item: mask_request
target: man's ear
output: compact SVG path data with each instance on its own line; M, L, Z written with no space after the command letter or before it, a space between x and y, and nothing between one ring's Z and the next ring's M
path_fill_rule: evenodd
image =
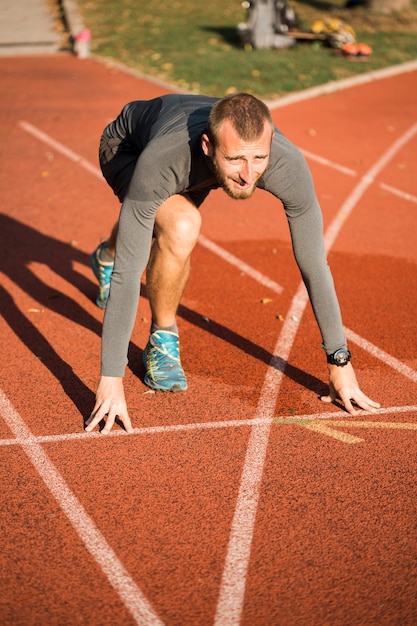
M211 143L207 134L203 134L202 137L202 141L201 139L203 153L207 156L211 158L213 155L213 148Z

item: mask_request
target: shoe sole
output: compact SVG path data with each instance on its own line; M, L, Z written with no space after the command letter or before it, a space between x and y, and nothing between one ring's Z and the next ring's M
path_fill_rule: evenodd
M107 301L105 302L103 302L98 296L95 301L96 304L100 309L105 310L107 306Z
M175 383L171 388L168 388L160 386L156 383L145 376L144 381L145 384L152 389L158 391L178 393L179 392L184 392L187 390L188 386L182 387L179 383Z

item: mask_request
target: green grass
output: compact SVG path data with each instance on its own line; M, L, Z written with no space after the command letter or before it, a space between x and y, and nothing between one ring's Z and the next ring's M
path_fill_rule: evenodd
M274 49L246 50L240 46L236 27L239 22L245 21L246 14L239 0L181 0L168 2L160 0L77 0L85 23L92 31L92 50L94 54L118 61L129 67L173 84L181 89L220 97L232 91L248 91L265 98L271 98L361 73L390 66L417 58L417 1L413 1L411 8L401 13L387 16L373 14L362 8L347 10L341 0L292 2L301 27L309 31L314 20L328 16L341 18L355 29L358 41L363 41L372 47L373 53L367 61L350 61L338 55L336 51L317 42L298 42L294 48L282 50Z

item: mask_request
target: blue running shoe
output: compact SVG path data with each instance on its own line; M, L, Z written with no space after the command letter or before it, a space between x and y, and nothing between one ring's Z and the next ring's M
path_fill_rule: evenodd
M176 392L186 391L187 387L187 381L182 367L180 362L179 345L179 338L177 334L169 331L156 331L151 334L147 345L143 353L143 359L146 370L144 381L149 387L156 390Z
M104 262L100 260L100 254L102 247L107 244L103 241L90 256L90 266L99 283L99 292L96 299L96 305L102 309L106 308L109 295L110 283L114 265L114 262Z

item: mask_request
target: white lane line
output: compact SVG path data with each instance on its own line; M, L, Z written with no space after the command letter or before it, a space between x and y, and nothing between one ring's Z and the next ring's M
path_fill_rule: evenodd
M320 164L330 168L338 171L349 176L355 177L359 174L354 170L338 164L328 159L315 154L301 148L301 151L305 157Z
M341 229L344 223L364 193L374 181L376 177L387 164L404 145L411 140L413 136L417 133L417 122L398 138L374 165L368 171L362 178L353 190L353 191L344 203L330 226L326 231L325 240L327 251L331 248Z
M103 440L107 438L132 436L136 435L163 434L175 432L199 431L247 427L252 427L256 425L268 425L272 421L268 418L252 418L212 422L195 422L187 424L134 428L130 436L123 430L112 430L106 437L97 432L87 433L71 433L55 435L43 435L20 438L0 439L0 447L5 447L35 444L77 441L86 442L92 439L99 439ZM334 418L353 419L350 415L340 409L336 411L305 414L278 415L273 418L274 423L291 423L299 421L330 420ZM406 413L417 413L417 404L408 406L393 406L379 409L371 416ZM355 417L365 416L369 418L369 411L358 410Z
M72 526L119 596L121 600L136 622L142 626L163 626L163 622L159 618L143 594L129 574L79 501L69 488L65 481L42 447L35 439L23 420L13 407L3 392L0 389L0 412L7 425L22 447L38 473L68 518Z
M199 237L199 243L207 249L216 254L224 260L249 276L262 285L279 294L283 292L283 287L274 281L253 268L241 260L219 246L201 234Z
M380 182L380 187L386 191L390 193L408 201L410 201L417 204L417 197L406 192L404 192L398 189Z
M274 358L279 356L286 362L297 331L297 325L291 325L291 316L296 315L300 321L304 312L308 299L304 286L300 285L294 298L275 348L273 357L268 369L257 407L256 416L269 418L270 424L254 425L249 440L239 490L236 507L231 529L214 622L216 626L238 626L242 617L248 569L263 472L273 415L284 372L279 369L279 361L274 364ZM403 145L412 138L417 131L416 123L396 141L377 161L355 187L344 203L325 234L325 242L327 251L331 248L345 221L361 197L373 182L376 176Z
M56 150L56 151L82 167L95 176L103 180L103 176L99 168L95 166L75 152L65 146L31 124L25 121L21 121L17 124L24 130L39 140Z
M391 367L404 376L417 383L417 372L373 344L367 340L361 337L349 329L345 328L345 332L348 339L356 344L361 348Z
M254 424L249 440L244 463L235 511L233 518L214 622L215 626L232 626L240 624L242 614L247 574L264 465L271 427L273 423L275 406L285 368L284 362L288 359L298 327L290 318L295 315L300 321L305 308L307 297L304 285L300 284L285 321L266 374L256 411L256 418L265 418L261 424Z

